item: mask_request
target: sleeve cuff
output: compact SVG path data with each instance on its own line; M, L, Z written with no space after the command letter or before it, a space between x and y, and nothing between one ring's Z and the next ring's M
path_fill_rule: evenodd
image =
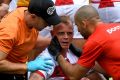
M36 73L43 77L45 80L45 75L40 71L36 71Z

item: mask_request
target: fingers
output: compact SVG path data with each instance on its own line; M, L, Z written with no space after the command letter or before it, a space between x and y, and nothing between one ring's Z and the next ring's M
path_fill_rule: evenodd
M28 71L42 70L47 71L51 69L52 69L53 65L54 67L54 61L53 63L52 58L48 57L50 58L37 57L34 61L31 61L27 63L27 67Z
M48 65L44 65L45 69L47 70L51 70L53 66Z
M45 64L50 66L54 66L54 62L52 60L50 61L46 61Z
M37 70L49 71L51 69L44 67Z
M53 59L50 57L48 57L43 59L46 61L49 61Z
M47 71L51 70L54 66L54 62L50 61L47 61L47 63L46 61L44 65L43 63L43 67L42 70Z

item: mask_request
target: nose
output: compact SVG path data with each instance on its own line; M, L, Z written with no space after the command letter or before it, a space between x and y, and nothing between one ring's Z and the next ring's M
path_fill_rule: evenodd
M68 39L68 34L66 32L64 35L65 40L66 39Z

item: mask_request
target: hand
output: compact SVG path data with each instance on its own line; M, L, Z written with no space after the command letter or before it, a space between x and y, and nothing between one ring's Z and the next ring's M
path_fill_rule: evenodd
M53 56L54 60L57 60L57 58L60 53L61 49L62 49L56 36L54 37L53 37L49 46L48 45L48 50L51 55Z
M3 2L0 6L0 10L7 10L8 12L9 6L9 5L4 3Z
M37 58L33 61L31 61L27 63L27 67L28 71L32 71L31 72L38 70L41 70L48 71L50 68L51 70L54 65L54 63L53 63L51 58L43 58L39 57Z
M2 19L8 12L8 8L10 7L6 4L2 3L0 7L0 19Z
M74 54L78 57L80 57L82 53L82 50L81 50L71 43L69 48L73 54Z

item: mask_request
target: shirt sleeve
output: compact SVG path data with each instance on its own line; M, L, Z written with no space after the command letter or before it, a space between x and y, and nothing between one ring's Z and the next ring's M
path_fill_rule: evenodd
M0 25L1 26L0 29L0 51L4 52L5 53L9 53L11 50L14 44L14 41L16 33L13 33L16 31L13 31L7 27L3 27Z
M86 42L86 43L83 48L83 53L81 57L79 59L77 63L82 66L88 68L90 68L94 66L95 64L95 62L99 57L102 53L103 50L101 45L98 43L94 41L90 41Z
M46 79L50 77L53 73L56 65L55 64L56 63L52 56L50 55L47 48L41 53L40 52L40 56L39 54L38 57L47 58L51 58L54 63L54 67L53 65L52 69L49 69L47 72L42 70L39 70L36 72Z

